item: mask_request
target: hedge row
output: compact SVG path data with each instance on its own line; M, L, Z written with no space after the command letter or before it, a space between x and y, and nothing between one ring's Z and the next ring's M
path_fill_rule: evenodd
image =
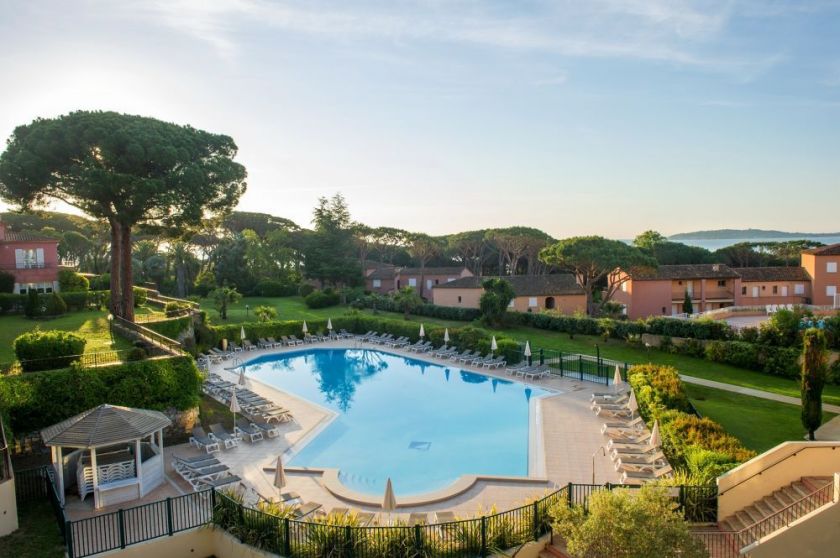
M266 337L279 337L285 335L302 336L302 321L272 321L240 324L229 324L199 328L197 342L201 347L220 346L222 338L239 342L242 328L244 327L247 338L253 341ZM335 332L344 329L352 333L364 333L371 331L409 337L415 343L419 338L419 325L412 322L359 314L352 314L331 319ZM489 353L493 334L486 330L471 326L449 328L450 344L458 347L463 350L478 350L484 353ZM498 354L504 356L511 365L521 360L521 348L518 341L497 335ZM427 340L431 341L436 347L444 344L445 327L430 325L424 327ZM327 320L307 320L308 332L326 333Z
M605 334L613 338L624 339L632 335L648 334L699 339L700 340L726 340L733 339L735 334L732 328L725 322L709 320L686 320L663 317L654 317L643 320L630 321L605 318L598 319L585 317L557 315L545 313L509 313L513 321L520 325L572 334L591 335L601 336Z
M463 321L468 322L480 319L481 315L479 309L441 306L426 303L419 305L410 312L414 315L431 317L446 320ZM399 306L392 298L375 295L369 295L356 299L351 305L358 308L373 308L383 311L399 313L403 311Z
M77 311L89 309L98 309L107 304L109 295L109 291L89 291L85 292L63 292L59 293L70 311ZM0 293L0 314L23 314L27 299L27 295L23 294Z
M56 330L44 331L36 330L24 333L16 338L13 344L13 348L24 372L32 372L67 367L74 361L78 360L80 355L84 353L86 339L70 332Z
M677 371L672 367L648 364L632 366L629 372L629 383L633 387L639 406L639 412L649 425L659 419L663 450L672 466L685 469L695 477L695 482L705 483L754 456L755 452L744 447L740 440L726 432L720 424L708 418L701 418L691 413L691 406Z
M192 323L192 316L185 316L177 318L171 318L158 321L140 323L141 325L171 339L176 340L180 334L188 329Z
M193 359L186 356L156 359L92 368L73 366L66 369L0 377L0 412L10 419L9 423L14 432L28 433L59 422L103 403L158 410L173 408L184 410L194 407L198 404L202 379Z

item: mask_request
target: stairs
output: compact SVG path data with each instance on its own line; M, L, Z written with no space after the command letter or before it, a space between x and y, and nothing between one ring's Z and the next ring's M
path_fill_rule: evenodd
M546 545L545 549L539 553L538 558L569 558L569 555L564 552L565 546L556 536L554 539Z
M813 493L813 492L833 483L833 479L829 477L803 477L798 481L794 482L753 503L745 508L719 522L719 526L722 531L732 531L739 532L745 530L788 507L787 513L796 514L796 508L788 508L789 506ZM804 510L801 514L797 515L794 519L809 512Z

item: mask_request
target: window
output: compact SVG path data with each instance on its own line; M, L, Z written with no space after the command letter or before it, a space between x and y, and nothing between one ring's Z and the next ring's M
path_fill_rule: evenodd
M741 294L744 295L748 294L747 293L747 288L746 286L742 286L741 290Z
M794 287L794 294L799 295L804 295L805 293L805 285L803 284L795 284Z
M764 285L762 285L761 288L762 291L766 290L766 286Z
M375 288L380 288L381 286L381 280L379 279L374 279L372 282L372 286Z
M42 248L28 249L15 249L15 260L17 269L21 269L44 268L44 249Z
M509 307L512 308L514 307L515 301L516 300L512 299L509 304Z
M455 280L455 278L449 277L448 277L446 281L449 282L451 282Z
M412 287L416 287L417 285L417 279L415 278L409 278L408 283L409 286Z
M833 285L830 285L826 287L826 295L832 297L836 296L837 292L837 287Z
M775 286L775 284L772 288L772 293L775 294L773 295L778 294L778 286Z
M662 307L661 312L664 316L666 313L666 307Z
M431 279L427 279L426 282L426 288L427 290L431 290L433 286L434 283L433 282Z
M439 280L437 279L435 279L434 282L435 285L438 285L439 284Z
M537 307L538 303L537 302L537 298L535 297L529 297L528 303L529 307Z
M837 262L827 262L826 267L826 271L829 273L836 273L837 271Z
M623 282L620 287L622 292L627 292L627 282Z
M42 282L38 283L19 284L19 294L26 294L30 291L35 291L42 294L47 293L53 293L53 282Z
M462 297L460 296L457 297L458 303L461 303L462 301Z
M717 282L717 286L720 287L726 287L726 280L718 280Z

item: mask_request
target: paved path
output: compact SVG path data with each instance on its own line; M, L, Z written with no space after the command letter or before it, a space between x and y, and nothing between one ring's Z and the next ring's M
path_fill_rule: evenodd
M801 402L799 398L792 397L750 388L684 375L679 376L685 382L736 393L789 404L800 406ZM823 403L823 410L840 415L840 406Z

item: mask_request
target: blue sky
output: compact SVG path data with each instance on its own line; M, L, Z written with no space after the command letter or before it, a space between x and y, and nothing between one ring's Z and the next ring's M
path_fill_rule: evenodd
M0 1L0 136L7 137L17 124L78 109L104 109L148 115L234 136L249 172L249 189L239 209L274 213L307 225L317 196L344 193L357 220L438 234L476 228L529 224L559 237L590 233L625 238L651 227L668 234L695 229L756 227L819 232L840 230L840 1L687 1L641 0L532 1L412 0L275 1L259 0Z

